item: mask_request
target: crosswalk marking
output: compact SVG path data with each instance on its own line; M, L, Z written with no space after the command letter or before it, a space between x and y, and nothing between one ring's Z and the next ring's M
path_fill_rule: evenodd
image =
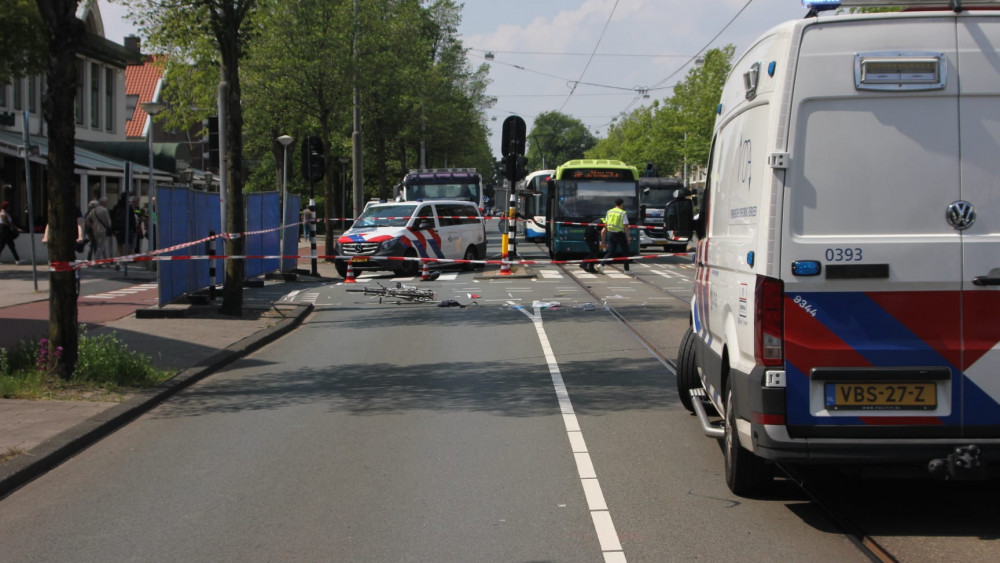
M155 283L146 283L130 287L114 290L98 294L82 296L85 299L101 299L105 300L129 296L151 290L155 289L159 286Z

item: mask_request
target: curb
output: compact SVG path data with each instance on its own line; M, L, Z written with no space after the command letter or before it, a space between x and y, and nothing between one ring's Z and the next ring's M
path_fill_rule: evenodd
M312 304L286 306L290 309L296 309L295 314L278 322L273 326L262 329L214 354L199 365L182 371L170 379L80 423L43 442L25 454L0 465L0 499L57 466L140 416L178 392L242 357L265 346L296 328L314 308Z

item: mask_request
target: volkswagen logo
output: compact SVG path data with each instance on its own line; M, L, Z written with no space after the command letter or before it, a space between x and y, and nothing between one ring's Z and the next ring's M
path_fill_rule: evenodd
M357 243L355 246L355 252L359 254L363 252L363 247L362 243Z
M976 212L974 207L971 203L961 200L953 202L949 205L946 214L947 221L953 228L960 231L967 229L973 225L976 219Z

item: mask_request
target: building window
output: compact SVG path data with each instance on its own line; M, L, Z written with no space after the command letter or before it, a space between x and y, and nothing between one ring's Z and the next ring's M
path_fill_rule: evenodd
M77 124L82 126L85 122L84 117L85 72L86 68L83 60L77 59L75 63L77 77L75 103L75 120Z
M31 113L38 113L38 77L32 77L28 79L28 108Z
M133 94L126 95L125 111L126 117L126 121L131 121L134 116L136 108L138 104L138 95Z
M90 68L90 122L91 128L99 128L100 124L100 107L101 67L96 63L91 63Z
M115 97L116 91L115 86L116 72L108 67L105 71L105 121L107 131L114 131L115 113Z
M23 101L23 79L18 79L13 81L13 100L14 110L22 110L24 106Z

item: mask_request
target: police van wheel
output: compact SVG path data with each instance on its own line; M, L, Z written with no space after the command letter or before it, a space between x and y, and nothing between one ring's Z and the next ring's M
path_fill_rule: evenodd
M466 260L477 260L478 256L477 252L474 246L469 246L466 250L463 259ZM476 266L476 264L463 264L463 270L468 271L473 270Z
M340 277L346 279L347 275L347 263L341 260L337 260L334 265L337 272Z
M700 381L697 372L695 349L696 340L692 329L688 328L683 337L678 353L676 375L676 384L681 404L690 412L694 412L690 390L700 387Z
M749 496L761 493L769 486L773 479L773 467L751 452L742 447L737 434L735 409L732 388L727 383L727 388L725 408L725 434L724 439L725 477L727 485L733 493L742 496Z
M421 268L421 263L414 260L405 260L397 271L395 272L397 276L404 277L412 277L418 274ZM417 252L411 248L405 252L404 257L409 258L417 258Z

